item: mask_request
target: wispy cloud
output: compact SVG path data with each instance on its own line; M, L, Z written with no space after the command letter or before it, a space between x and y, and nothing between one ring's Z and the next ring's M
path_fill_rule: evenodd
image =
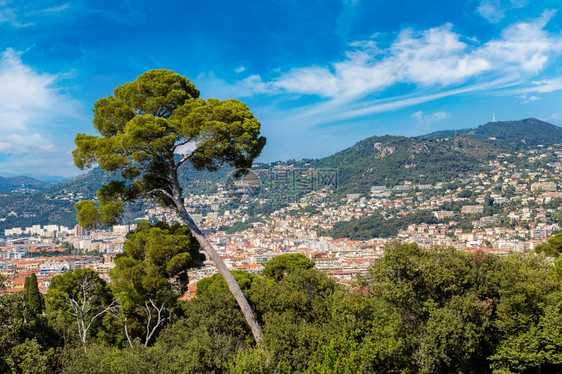
M27 132L30 126L40 123L44 123L44 118L54 118L61 115L67 116L77 116L77 103L59 90L56 86L58 76L45 73L40 73L22 63L21 53L9 47L0 56L0 101L0 130L5 133L7 131Z
M525 95L533 93L549 93L562 90L562 78L552 78L554 79L549 79L535 80L523 87L519 87L511 90L505 91L504 94L511 95Z
M500 21L505 18L506 12L510 10L515 9L521 8L527 5L529 1L527 0L482 0L477 8L476 12L487 20L492 23L496 23Z
M60 132L59 126L66 126L70 122L79 123L84 121L79 103L59 89L61 76L38 72L22 62L21 53L10 48L0 54L0 122L0 154L8 158L2 162L3 171L15 170L19 168L41 163L46 170L58 164L59 168L69 163L68 149L62 140L68 138L68 134ZM59 173L75 174L68 168Z
M546 26L556 12L544 11L539 17L506 26L497 37L481 41L471 35L460 35L452 24L420 30L409 28L402 30L391 40L382 40L380 35L374 34L370 39L351 42L343 59L330 64L295 67L266 78L253 73L240 80L230 82L219 79L212 73L198 76L198 84L203 83L206 92L219 92L227 97L247 98L256 95L269 95L272 99L270 107L266 109L272 126L281 126L287 133L314 134L313 128L332 128L337 132L347 124L366 118L372 119L374 114L399 110L457 95L480 94L503 96L511 95L523 102L532 102L541 98L536 94L562 89L562 79L539 77L542 72L562 55L562 34L547 31ZM415 110L417 124L427 127L432 123L446 119L447 112L426 113ZM288 96L295 98L293 106L284 101L284 108L275 108L275 99ZM302 137L303 147L311 148L310 144L318 144L320 138ZM274 136L284 136L276 130ZM283 120L270 120L276 116ZM521 3L509 6L525 5Z
M49 15L58 14L65 11L70 8L70 3L65 3L53 6L52 2L34 1L26 1L25 4L12 2L13 1L2 1L0 4L0 24L8 24L13 27L18 28L22 28L32 26L34 25L38 17L42 17Z
M17 13L16 9L10 6L5 2L0 4L0 24L8 24L13 27L20 28L30 26L34 23L21 21L20 17Z
M281 93L280 89L274 86L273 82L266 82L258 75L250 75L245 78L234 83L228 82L217 77L214 72L212 72L199 74L195 79L198 87L204 87L204 92L212 92L216 98L225 99L235 97L239 98L248 97L261 94L269 94L267 95Z
M531 83L535 86L530 89L533 92L543 93L547 93L555 91L562 90L562 78L558 78L556 79L548 79L544 80L534 81Z
M521 99L520 103L525 104L531 103L532 102L537 101L541 99L539 96L531 95L523 95L519 97Z
M415 119L418 124L422 124L427 125L435 123L440 122L449 118L450 118L450 113L443 111L436 112L429 114L425 114L422 110L414 112L411 116L411 118Z
M368 100L363 102L359 108L355 102L343 103L339 105L335 105L331 101L320 104L312 105L300 109L298 113L293 114L295 118L306 120L310 125L321 124L327 124L345 121L347 122L357 118L365 117L373 114L393 111L414 106L444 98L467 93L474 92L485 91L494 92L499 89L512 86L514 84L508 79L498 79L492 81L468 85L449 89L439 90L430 93L426 92L414 92L409 94Z
M346 53L346 58L329 66L311 66L294 68L270 80L264 80L260 75L251 75L233 84L218 80L211 75L202 78L215 85L234 93L241 97L257 94L273 94L284 93L315 96L330 100L334 103L343 103L363 99L374 91L399 84L406 84L423 89L432 88L445 88L470 82L509 77L514 80L541 72L550 61L562 54L562 35L551 34L543 28L556 12L546 10L541 17L528 22L520 22L505 28L499 37L483 43L476 42L455 32L451 24L419 31L410 28L402 31L388 48L382 49L376 39L354 42Z

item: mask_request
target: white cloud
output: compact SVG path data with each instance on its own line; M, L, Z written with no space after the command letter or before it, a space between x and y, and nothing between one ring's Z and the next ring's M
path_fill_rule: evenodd
M532 81L530 86L509 90L504 93L508 94L519 95L518 97L522 97L532 93L549 93L562 90L562 78L554 78L550 79L545 79Z
M506 15L506 11L513 9L522 8L528 4L528 0L512 0L508 1L504 0L482 0L478 6L476 12L477 13L492 23L496 23L502 20Z
M211 72L206 74L201 74L196 77L197 86L204 92L212 92L218 99L249 97L258 94L274 94L281 93L279 89L273 86L272 82L266 82L258 75L250 75L247 77L234 83L230 83L216 77L215 73Z
M341 91L341 81L336 77L328 69L321 67L307 67L295 69L283 75L281 79L273 83L275 86L280 88L289 93L305 94L318 95L324 97L332 97L336 94Z
M415 119L418 124L422 124L427 125L435 123L440 122L449 118L450 118L450 114L447 112L441 111L429 114L425 114L422 110L412 113L411 118Z
M562 37L559 35L550 35L544 28L551 18L555 15L556 11L545 11L542 16L530 22L520 22L506 28L502 33L499 39L490 41L474 53L494 63L495 69L501 72L507 70L516 71L520 69L527 72L536 73L543 69L550 58L558 57L562 52Z
M247 69L243 66L240 66L234 70L237 73L241 73L245 71Z
M262 95L290 94L302 99L290 109L276 107L274 99L269 107L261 107L257 118L269 118L264 131L284 139L285 134L306 134L315 138L319 132L339 132L345 126L351 126L356 120L380 113L398 110L456 95L483 92L490 95L513 95L522 100L533 101L540 97L530 93L557 89L562 83L555 79L538 79L539 74L562 53L562 35L547 32L544 27L555 13L547 11L541 17L525 22L518 22L507 27L497 37L483 41L457 33L451 23L425 30L405 29L386 45L377 33L369 39L351 42L344 58L331 64L296 67L286 71L276 71L268 78L253 74L233 83L218 79L213 74L201 75L198 84L206 86L204 91L223 96L240 98ZM420 112L412 117L425 132L431 129L431 124L451 118L447 112L426 113ZM315 139L299 139L305 149L317 143ZM317 152L312 155L303 153L302 157L316 157L321 154ZM522 86L535 79L531 89ZM397 96L387 92L403 92Z
M537 81L533 81L532 83L535 87L532 88L533 92L546 93L557 91L562 89L562 78L556 78L558 79L541 80Z
M25 53L9 48L0 53L0 156L0 174L23 175L40 170L44 173L56 175L77 175L77 170L73 164L69 148L76 132L85 130L91 114L83 108L79 102L68 95L64 84L70 75L64 72L53 74L42 72L26 64L21 60Z
M70 3L66 3L58 6L51 7L37 10L30 13L31 14L53 14L62 12L66 10L70 7Z
M387 51L381 51L372 40L350 43L356 49L346 52L347 59L333 64L329 67L318 66L295 68L272 81L273 85L289 93L316 95L337 100L353 100L397 83L404 83L422 86L440 85L445 86L463 82L470 78L491 69L491 63L484 58L469 52L469 46L460 40L461 36L452 31L452 25L449 24L419 32L412 29L403 30Z
M493 23L497 23L498 22L505 17L505 11L501 7L500 0L483 0L479 5L476 12L489 21Z
M470 46L461 40L461 36L452 31L452 24L419 32L408 30L404 31L392 46L391 51L398 61L407 61L401 79L405 83L412 83L423 86L438 85L449 85L459 83L486 71L492 69L490 61L472 52Z
M55 152L56 151L56 147L52 144L45 144L47 145L42 145L37 148L42 152L47 153Z
M522 100L520 102L523 104L525 104L540 100L541 98L537 96L533 95L523 95L518 97Z
M34 133L30 134L11 134L3 137L3 141L0 146L0 153L20 154L30 152L51 152L55 150L55 146L47 139L38 133Z
M76 115L76 102L56 87L60 76L46 73L41 73L24 64L21 58L21 53L9 47L0 56L0 103L0 129L25 129L26 125L39 121L44 123L44 116L54 117L59 115L72 116Z
M50 6L50 2L26 2L25 6L19 6L20 4L10 1L2 1L0 4L0 24L6 23L16 28L22 28L32 26L35 24L35 20L43 18L46 15L52 15L57 14L69 9L71 3L67 3L56 6ZM47 7L43 7L43 3L46 3Z
M424 88L442 88L465 84L478 80L482 81L508 77L514 81L540 72L554 59L562 54L562 35L550 33L543 29L556 12L546 10L541 17L527 22L519 22L504 29L500 36L483 44L455 32L451 24L419 31L410 28L403 30L386 50L381 50L375 39L352 42L344 60L325 66L310 66L294 68L267 81L258 75L251 75L233 84L218 80L213 76L202 76L203 80L238 97L251 96L255 94L271 94L284 93L316 96L331 100L335 103L349 102L361 99L397 84L406 84Z

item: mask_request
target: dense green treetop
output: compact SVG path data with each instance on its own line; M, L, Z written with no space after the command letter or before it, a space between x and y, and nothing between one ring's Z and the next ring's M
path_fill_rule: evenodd
M112 281L111 285L114 293L120 302L120 307L124 318L123 322L130 339L139 338L148 345L150 341L160 330L166 322L177 316L177 300L186 290L188 282L188 270L198 266L206 258L199 250L199 245L186 227L176 224L171 226L160 222L154 225L144 222L140 222L135 231L130 232L124 245L124 253L117 256L115 260L115 266L110 273ZM158 317L151 320L153 315Z
M504 256L480 253L467 253L449 248L422 249L414 244L388 246L384 256L372 265L366 275L345 287L317 269L298 266L280 277L261 276L241 271L232 272L256 311L264 332L263 344L255 345L243 316L220 274L199 281L197 297L177 304L178 314L161 328L150 345L111 340L111 335L91 332L88 351L76 344L75 323L63 324L58 336L51 337L27 319L24 293L0 296L0 372L124 373L289 373L556 373L562 371L562 289L560 273L551 258L538 254L511 254ZM144 267L151 267L146 254L150 244L138 244L172 228L146 226L124 257L144 258ZM61 287L61 277L57 277L50 295L68 295L58 299L62 304L49 302L49 316L69 317L68 300L76 287ZM49 318L51 326L56 327L59 319ZM107 320L115 321L117 316L105 314ZM70 272L66 280L75 279ZM143 276L134 281L142 284ZM292 256L279 257L286 260Z
M546 255L546 256L557 257L562 253L562 232L549 238L547 242L539 243L535 248L536 253L542 253Z
M279 280L292 271L296 269L309 269L314 267L315 263L304 255L299 253L295 253L293 254L285 254L273 257L273 258L265 263L263 271L263 275L274 278L275 280Z
M134 81L116 88L113 95L98 100L94 106L94 126L100 136L78 134L75 141L77 148L73 153L75 164L80 168L88 168L97 163L102 169L113 172L120 171L123 179L110 182L98 191L99 208L93 201L84 201L77 205L78 219L83 227L91 227L101 224L112 224L122 212L123 201L144 197L155 198L159 203L175 208L172 200L177 193L175 184L179 167L188 161L197 169L215 170L223 164L242 169L250 168L255 157L259 155L265 143L265 138L259 136L260 124L245 104L236 100L199 99L199 91L188 79L169 70L149 70ZM185 147L192 150L186 153ZM176 154L183 154L181 159Z

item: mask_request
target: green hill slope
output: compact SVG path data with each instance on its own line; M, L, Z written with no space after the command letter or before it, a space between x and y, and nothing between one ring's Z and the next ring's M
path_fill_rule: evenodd
M527 120L488 123L473 129L440 131L419 137L377 136L364 139L353 146L326 158L309 162L313 167L337 169L339 173L338 190L343 193L366 192L372 185L384 185L391 186L408 181L415 183L429 183L442 182L461 177L468 172L486 172L488 161L495 158L499 153L512 152L525 148L562 143L562 129L554 125L532 118Z

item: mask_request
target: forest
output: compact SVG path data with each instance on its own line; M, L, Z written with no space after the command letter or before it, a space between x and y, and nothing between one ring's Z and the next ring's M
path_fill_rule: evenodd
M347 285L340 284L314 267L314 262L300 254L282 254L266 262L262 276L236 270L233 274L251 305L263 330L263 340L257 345L241 312L220 274L198 281L196 297L186 300L180 298L188 283L187 270L199 265L203 259L197 243L185 227L143 223L136 231L129 233L124 253L116 258L109 284L90 269L77 269L54 277L46 295L39 294L35 276L27 278L24 292L0 296L0 372L11 373L450 373L546 373L562 371L562 262L540 254L513 254L503 257L481 253L467 253L448 248L422 249L412 243L387 247L384 257L373 264L366 275Z

